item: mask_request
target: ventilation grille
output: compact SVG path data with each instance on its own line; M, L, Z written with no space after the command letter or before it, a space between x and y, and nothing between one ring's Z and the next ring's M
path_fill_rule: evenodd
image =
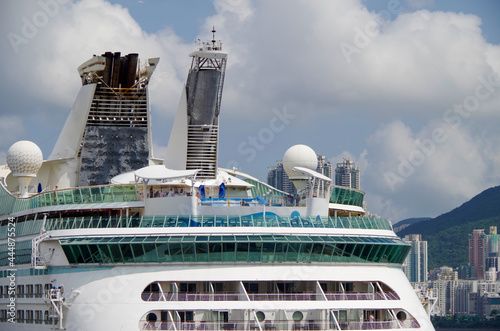
M218 125L188 125L188 135L187 156L186 169L192 170L197 169L201 169L197 176L199 178L216 178L217 157Z
M109 88L98 85L92 102L87 122L87 125L94 126L114 126L137 127L147 127L148 116L147 115L147 96L145 88Z

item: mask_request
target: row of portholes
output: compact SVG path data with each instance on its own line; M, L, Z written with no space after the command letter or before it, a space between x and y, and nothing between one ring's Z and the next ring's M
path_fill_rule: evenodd
M303 313L300 311L295 311L292 316L293 320L298 322L303 320ZM259 322L261 322L265 320L266 316L264 312L260 311L258 311L257 313L256 311L256 316Z

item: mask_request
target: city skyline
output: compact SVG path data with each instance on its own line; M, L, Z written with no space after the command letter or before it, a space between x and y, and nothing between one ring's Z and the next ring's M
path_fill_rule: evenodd
M31 140L41 147L45 160L49 156L81 83L75 68L92 55L110 51L139 54L140 58L160 57L159 67L151 80L154 156L163 159L177 105L190 63L189 55L197 39L211 40L213 25L229 56L221 110L221 142L220 167L241 169L265 181L268 165L275 163L291 145L306 144L335 164L348 157L359 166L365 198L371 212L396 221L409 217L436 216L457 206L487 188L500 184L500 134L496 128L500 114L500 24L497 18L500 6L496 1L471 2L467 1L317 1L313 2L224 0L183 2L166 1L42 0L38 1L2 1L0 31L3 36L0 47L4 56L0 71L3 76L0 121L0 164L4 164L7 149L17 140Z
M431 302L429 306L429 313L433 316L445 316L458 315L465 316L469 315L494 316L500 308L499 294L500 288L498 262L499 251L497 226L489 226L489 233L485 234L485 229L474 229L469 235L469 264L464 264L454 268L447 266L447 261L442 261L443 265L428 272L427 267L427 241L419 234L409 234L402 239L412 245L409 255L401 267L414 288L422 297L426 297L425 302Z

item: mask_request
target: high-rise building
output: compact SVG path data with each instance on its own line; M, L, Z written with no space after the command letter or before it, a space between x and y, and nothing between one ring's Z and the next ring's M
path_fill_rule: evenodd
M358 189L360 189L360 174L359 167L355 166L357 165L349 160L345 159L342 163L337 163L337 166L335 170L335 185L348 187Z
M471 305L471 293L477 292L477 285L478 281L459 280L454 282L454 287L455 285L454 292L455 292L454 299L454 309L453 314L460 314L465 315L473 313L474 309Z
M438 299L437 302L437 315L441 316L445 316L451 314L454 310L455 300L455 296L454 285L455 281L445 280L438 280L436 281L432 281L431 284L432 288L436 291Z
M490 226L488 235L485 235L485 270L490 270L490 268L494 268L496 272L500 271L499 266L500 262L499 241L499 236L497 233L497 226Z
M422 282L427 281L428 269L428 258L427 241L422 241L422 238L420 234L411 234L405 236L404 241L411 243L411 250L403 265L403 270L407 276L410 282Z
M469 261L470 265L474 267L475 275L474 273L476 279L484 279L485 275L485 236L484 229L475 229L472 234L469 235Z
M289 176L284 169L282 160L278 160L276 166L268 167L267 183L272 186L282 191L292 194L296 194L297 192L296 188L293 183L289 180ZM333 169L330 160L324 156L319 154L317 155L318 163L316 171L330 178L332 178Z
M297 192L295 187L289 179L289 177L284 169L282 160L278 161L277 162L276 166L268 167L267 183L272 186L282 191L292 194L296 194Z
M466 280L473 279L474 277L475 272L474 271L474 267L467 263L467 264L459 266L457 269L459 279Z
M317 156L318 160L318 165L316 171L328 177L333 179L332 174L333 176L333 168L331 163L329 159L322 155L318 154Z

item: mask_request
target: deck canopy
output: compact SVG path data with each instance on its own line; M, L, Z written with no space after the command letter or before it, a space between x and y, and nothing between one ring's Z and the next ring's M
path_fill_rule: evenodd
M293 170L294 171L300 172L306 175L308 175L321 180L328 182L332 182L332 179L322 174L307 168L301 167L294 167Z
M194 178L199 171L198 169L192 170L175 170L166 168L164 165L155 165L149 166L134 171L134 175L137 182L139 179L148 180L170 180L182 178Z
M185 178L194 179L198 171L199 170L175 170L166 168L164 165L156 165L144 167L135 171L126 172L116 176L111 179L111 184L127 184L137 182L149 181L156 182L161 182Z

